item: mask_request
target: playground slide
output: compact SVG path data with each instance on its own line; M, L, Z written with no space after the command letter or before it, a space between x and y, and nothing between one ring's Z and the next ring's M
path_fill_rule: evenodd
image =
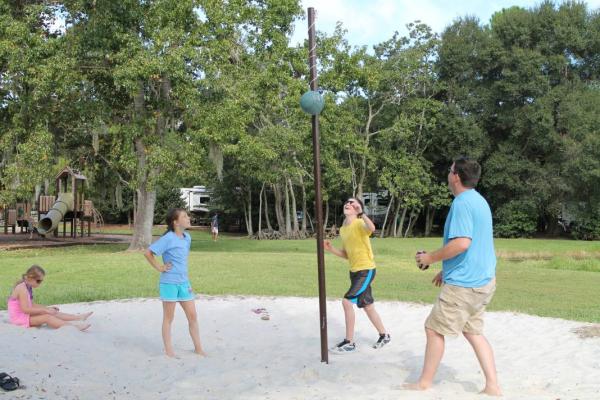
M72 193L61 193L51 209L41 219L38 226L38 233L41 235L45 235L56 229L66 213L73 210L74 204L74 199Z

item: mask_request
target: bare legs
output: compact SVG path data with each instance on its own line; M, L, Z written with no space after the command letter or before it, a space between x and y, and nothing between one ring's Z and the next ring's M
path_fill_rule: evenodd
M345 297L342 301L344 311L346 330L346 336L345 338L351 342L353 342L353 338L355 325L355 317L354 304ZM369 319L374 326L380 334L386 333L386 332L380 317L375 308L373 304L363 307Z
M423 369L418 382L404 385L404 388L412 390L424 390L429 389L432 385L434 377L443 356L445 347L445 341L444 336L428 328L425 328L427 339ZM493 351L488 341L483 335L479 335L463 332L463 334L472 347L475 353L486 378L486 385L482 393L497 396L501 396L502 394L498 384Z
M162 334L165 352L168 357L175 357L175 355L172 344L171 335L171 326L174 318L174 314L176 302L171 302L163 301L163 313Z
M477 335L466 333L463 334L472 347L475 353L483 371L486 379L486 384L484 390L481 392L490 395L501 396L502 394L498 384L494 355L491 346L487 340L483 335Z
M204 356L205 354L202 348L199 335L199 330L194 300L179 302L188 320L189 332L193 342L194 343L195 353ZM165 302L163 304L163 313L162 336L166 355L170 357L175 357L171 336L171 327L174 317L176 302Z
M350 340L348 341L353 342L354 329L355 325L355 314L354 310L353 303L348 300L345 297L342 301L344 311L346 330L346 335L345 339Z
M385 334L386 332L380 317L378 313L375 309L374 304L370 304L370 305L364 307L364 309L369 319L374 326L377 330L379 334Z
M37 327L47 324L50 328L57 329L66 326L73 326L82 331L87 329L91 326L89 323L75 322L73 321L85 321L93 312L89 312L84 314L70 314L58 312L52 315L48 314L30 316L30 326Z
M200 355L204 356L206 355L202 349L199 333L199 328L197 319L197 315L195 305L195 300L180 302L180 306L181 305L188 320L189 332L190 335L194 344L195 352Z
M428 328L425 328L427 340L423 369L420 377L417 383L404 385L404 388L412 390L426 390L432 386L433 379L441 361L445 348L445 340L443 336Z

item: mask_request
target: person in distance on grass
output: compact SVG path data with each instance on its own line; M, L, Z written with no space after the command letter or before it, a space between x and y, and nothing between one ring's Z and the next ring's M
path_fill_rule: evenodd
M211 219L211 232L213 241L216 242L218 238L219 230L219 220L218 213L215 213Z
M33 289L38 288L42 283L45 277L45 272L39 265L33 265L22 275L22 279L16 283L8 300L7 305L9 316L9 320L12 324L27 327L39 327L43 325L56 329L66 326L72 326L82 331L89 328L90 324L85 322L92 312L81 314L69 314L60 312L58 307L54 306L48 307L33 303Z
M493 297L496 287L496 260L493 239L492 214L487 201L474 189L480 179L481 167L476 161L465 158L457 158L450 167L447 179L449 187L455 197L445 223L442 248L432 253L418 252L416 258L417 265L426 266L442 260L442 270L434 278L432 282L442 288L438 298L425 322L425 328L427 341L423 368L419 380L415 383L403 385L406 389L417 390L425 390L430 388L444 352L446 335L456 336L462 333L474 350L485 376L486 384L483 393L490 395L501 395L492 347L483 335L483 315L486 307Z
M364 207L363 203L355 198L350 198L345 202L343 210L345 217L340 233L342 241L342 249L336 249L329 240L324 241L324 249L335 255L348 260L350 264L350 287L342 301L344 311L346 327L346 334L345 339L331 349L333 353L346 354L356 351L356 346L353 339L355 322L354 304L364 309L369 319L379 333L379 337L373 346L377 349L390 342L390 336L384 327L380 317L375 308L372 293L371 284L375 276L376 268L369 237L375 230L375 226L363 211Z
M191 237L185 230L190 227L190 217L184 209L176 208L169 211L166 218L167 226L167 232L151 245L145 253L146 260L160 273L159 291L163 306L162 336L166 355L170 357L175 357L171 336L171 326L173 321L176 304L180 304L188 320L189 332L195 348L195 353L205 357L201 344L195 304L195 297L188 276L188 259L191 243ZM163 264L158 262L154 255L162 256Z

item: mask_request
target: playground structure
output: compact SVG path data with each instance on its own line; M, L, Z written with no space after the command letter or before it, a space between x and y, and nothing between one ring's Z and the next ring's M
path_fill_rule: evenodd
M11 207L7 207L3 210L4 228L4 234L8 233L9 229L15 234L19 226L21 232L25 231L32 232L36 218L38 235L45 236L52 233L57 237L61 220L63 223L63 237L67 236L67 222L70 222L70 238L76 238L80 229L80 236L85 236L85 226L87 222L87 237L91 236L91 225L93 221L96 226L103 224L102 217L94 207L91 200L86 200L83 189L87 178L78 171L66 166L55 178L57 196L40 195L33 208L31 202L20 202Z

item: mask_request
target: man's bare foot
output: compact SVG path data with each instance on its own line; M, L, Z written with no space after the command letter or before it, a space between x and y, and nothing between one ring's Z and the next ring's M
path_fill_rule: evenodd
M80 314L80 320L83 321L88 319L93 313L94 312L87 312L89 313Z
M479 393L482 394L486 394L490 396L502 396L502 393L499 387L500 386L489 386L485 385L487 386Z
M195 350L194 353L202 357L206 357L207 355L204 351L200 349L201 350Z
M423 391L427 390L432 386L430 385L425 385L419 382L415 382L417 383L407 383L402 385L402 389L405 390L419 391Z

